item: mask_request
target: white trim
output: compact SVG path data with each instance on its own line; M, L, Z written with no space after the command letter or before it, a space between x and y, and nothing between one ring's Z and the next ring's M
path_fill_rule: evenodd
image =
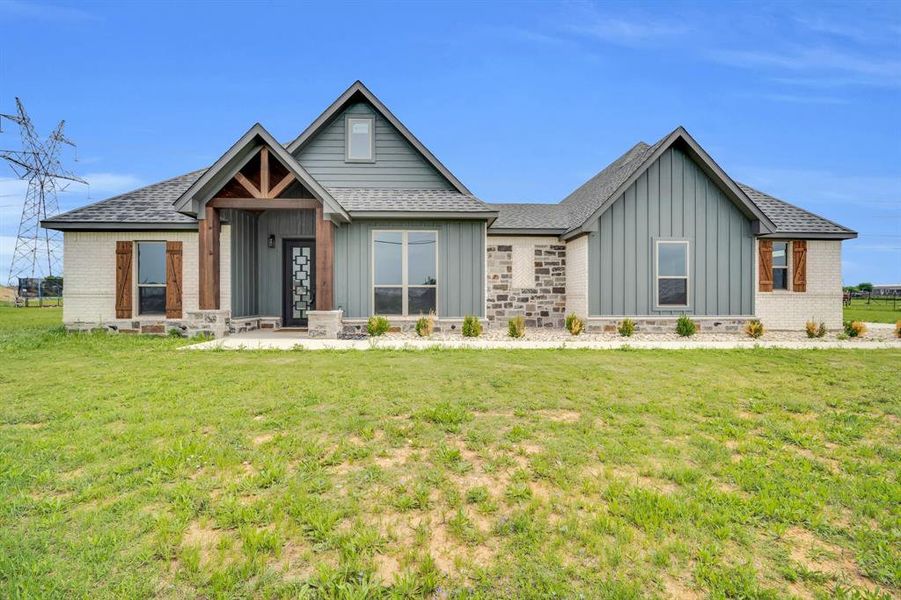
M355 116L348 114L345 117L345 162L352 163L375 163L375 116ZM350 157L352 126L355 122L365 122L369 124L369 157L364 158L354 157Z
M684 239L655 238L654 243L654 310L687 309L691 307L691 277L690 240ZM685 276L664 276L659 274L659 246L662 244L681 244L685 246ZM672 304L660 304L659 297L659 279L684 279L686 282L686 303L678 305Z
M370 234L370 267L371 271L370 284L370 305L372 314L382 314L375 311L375 288L400 288L402 295L402 314L384 315L391 317L418 317L419 315L409 315L408 294L409 288L433 288L435 292L435 316L440 315L441 308L440 304L439 281L439 255L440 247L438 230L434 229L371 229ZM434 235L435 243L435 285L410 284L408 280L408 237L410 233L429 233ZM402 272L401 284L387 284L383 285L375 283L375 236L380 233L400 233L402 242L401 257L402 262L401 266Z

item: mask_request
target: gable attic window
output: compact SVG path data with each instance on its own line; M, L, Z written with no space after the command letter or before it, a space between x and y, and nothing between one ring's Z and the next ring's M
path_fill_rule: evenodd
M346 161L351 162L374 162L374 119L371 117L347 117L346 122Z
M148 242L142 241L137 243L138 301L138 315L165 315L166 311L166 242Z

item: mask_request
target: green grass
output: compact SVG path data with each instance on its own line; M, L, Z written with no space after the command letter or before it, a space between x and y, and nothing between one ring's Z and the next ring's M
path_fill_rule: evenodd
M890 323L895 323L901 319L901 298L895 304L890 300L872 298L868 304L866 299L857 298L853 298L851 306L844 306L843 313L844 320L848 321L857 320L869 322Z
M901 351L611 351L179 352L183 339L68 334L34 321L52 313L0 310L0 597L415 597L447 594L468 597L585 597L708 596L716 598L869 597L901 594Z

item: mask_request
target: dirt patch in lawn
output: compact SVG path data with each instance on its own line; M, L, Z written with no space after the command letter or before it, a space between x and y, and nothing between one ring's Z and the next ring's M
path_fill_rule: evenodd
M194 521L188 527L183 535L182 542L182 547L195 547L199 550L200 561L203 566L209 564L214 560L220 564L224 562L233 562L226 557L221 555L219 549L225 534L220 530L211 528L207 525L203 525L198 521Z
M581 417L581 413L576 411L561 409L544 409L542 410L536 411L538 415L551 421L557 422L570 423L577 422Z
M264 433L256 436L252 439L253 445L258 446L262 445L270 441L274 438L274 433Z
M878 589L874 582L861 573L850 552L823 540L804 528L798 527L792 527L781 537L788 546L790 558L810 571L820 572L828 575L840 582L847 583L869 590Z

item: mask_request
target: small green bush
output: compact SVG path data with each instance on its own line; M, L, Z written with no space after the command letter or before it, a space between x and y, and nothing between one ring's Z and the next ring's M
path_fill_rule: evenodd
M619 334L624 337L630 337L633 335L635 328L635 324L632 319L626 318L619 324L618 330Z
M744 329L746 334L750 337L755 339L759 338L763 335L765 330L761 321L756 319L747 321Z
M421 337L430 337L434 331L435 323L434 314L430 312L428 316L421 316L417 321L415 327L416 333Z
M525 333L525 322L524 317L520 315L513 318L508 321L508 335L513 338L522 338Z
M372 316L368 319L367 326L367 331L370 336L374 337L384 335L389 329L390 325L388 319L383 316Z
M462 335L465 337L477 337L481 335L482 331L482 325L477 316L471 315L467 315L464 319L462 327Z
M676 326L676 333L683 337L689 337L695 334L697 329L695 322L691 320L688 316L683 314L678 318Z
M825 323L821 321L818 325L815 321L811 320L806 322L805 326L805 330L808 338L820 338L824 337L827 333L827 329Z
M845 321L843 324L844 330L847 336L853 338L865 335L867 331L866 325L860 321Z
M584 328L584 325L582 321L575 313L571 313L566 317L565 322L565 327L573 336L577 336L581 334Z

